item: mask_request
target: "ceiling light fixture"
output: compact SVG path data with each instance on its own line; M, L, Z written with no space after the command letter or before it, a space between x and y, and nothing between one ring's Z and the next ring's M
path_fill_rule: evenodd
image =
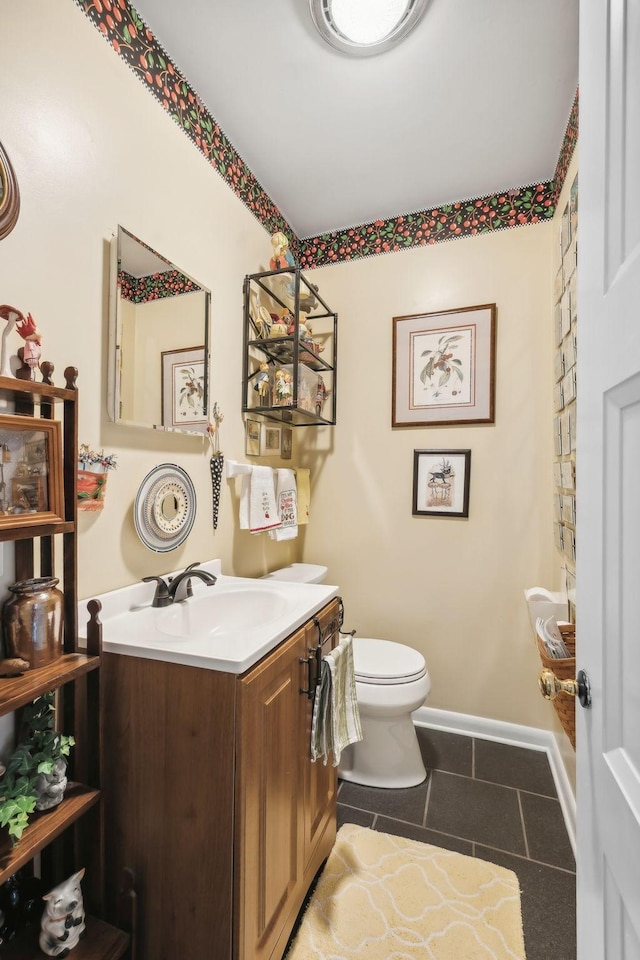
M336 49L355 56L367 56L383 52L395 45L409 33L422 17L430 0L309 0L311 13L315 25L325 40Z

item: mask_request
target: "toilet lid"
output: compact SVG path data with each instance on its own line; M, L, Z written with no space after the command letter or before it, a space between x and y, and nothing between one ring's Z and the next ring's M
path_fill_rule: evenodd
M419 679L427 673L425 658L416 650L405 645L386 640L354 637L353 642L354 665L356 681L366 683L390 684L406 683Z

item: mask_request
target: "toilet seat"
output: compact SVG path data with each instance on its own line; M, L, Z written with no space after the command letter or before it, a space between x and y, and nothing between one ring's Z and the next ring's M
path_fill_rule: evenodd
M427 672L426 663L423 656L416 650L405 645L386 640L354 637L353 642L354 668L356 682L368 684L404 684L420 680Z

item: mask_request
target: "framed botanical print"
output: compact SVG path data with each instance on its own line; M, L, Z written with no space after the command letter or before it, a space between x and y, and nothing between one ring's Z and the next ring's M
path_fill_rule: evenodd
M494 422L495 376L496 304L489 304L439 312L393 318L393 354L392 427Z
M205 397L205 346L200 346L161 352L162 425L168 429L183 428L195 431L206 431L207 417L204 407Z

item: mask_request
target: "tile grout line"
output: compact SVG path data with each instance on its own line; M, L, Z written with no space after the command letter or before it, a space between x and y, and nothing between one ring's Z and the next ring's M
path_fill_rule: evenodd
M476 743L475 738L471 737L471 779L476 779L475 763Z
M473 761L472 764L472 776L455 771L438 768L432 768L432 772L444 773L444 774L465 779L472 779L476 780L480 783L501 787L513 791L520 791L542 799L554 801L560 803L557 795L547 794L538 792L520 787L516 787L509 784L505 784L495 780L489 780L476 777Z
M575 870L574 870L528 856L483 842L460 836L431 828L424 828L433 833L470 844L474 851L473 855L477 857L479 848L505 854L521 860L525 860L575 877ZM371 815L374 819L371 827L381 817L409 827L420 827L420 824L410 821L405 821L387 814L379 813L349 804L342 804L342 806Z
M525 847L526 857L527 859L531 859L530 856L527 834L525 825L523 809L520 792L518 789L517 796L518 804L520 815L522 829Z
M429 775L429 779L425 801L425 805L422 823L422 827L426 828L428 810L431 790L433 781L433 777Z

